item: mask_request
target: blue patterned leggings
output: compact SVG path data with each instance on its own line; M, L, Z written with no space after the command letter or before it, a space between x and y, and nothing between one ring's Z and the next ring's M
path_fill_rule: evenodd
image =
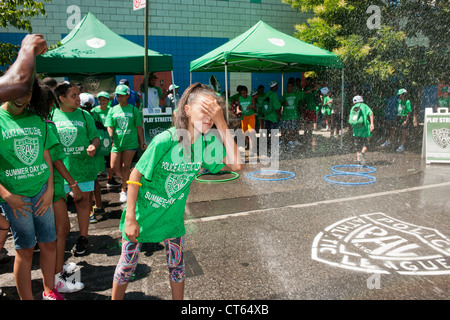
M166 258L170 274L169 277L171 281L179 283L185 279L185 272L184 249L185 236L177 238L172 238L164 240L164 245L166 254ZM123 285L129 282L130 278L134 273L137 265L139 254L143 243L135 243L122 239L122 253L115 271L114 280L118 285Z

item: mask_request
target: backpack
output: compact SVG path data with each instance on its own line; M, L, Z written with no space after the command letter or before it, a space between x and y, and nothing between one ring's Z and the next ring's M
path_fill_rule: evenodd
M363 127L365 124L365 120L363 116L363 113L361 109L360 104L355 104L357 105L353 106L350 112L348 123L353 127Z

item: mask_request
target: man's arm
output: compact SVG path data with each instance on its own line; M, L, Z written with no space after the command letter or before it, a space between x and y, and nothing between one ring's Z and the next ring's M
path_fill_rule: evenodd
M47 45L42 35L36 34L29 34L23 39L17 59L4 75L5 76L0 77L0 103L2 102L14 100L22 97L28 94L32 85L35 73L35 56L45 53L47 50Z

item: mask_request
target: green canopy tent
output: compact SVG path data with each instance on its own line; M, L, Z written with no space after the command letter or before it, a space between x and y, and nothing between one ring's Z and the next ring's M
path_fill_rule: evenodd
M125 75L140 74L144 74L144 64L145 48L134 43L116 34L89 12L83 19L65 38L61 40L61 46L51 50L42 55L36 57L36 69L38 73L42 73L54 76L65 76L69 74L121 74ZM170 71L173 69L172 56L168 54L162 54L148 49L148 69L155 72L162 71Z
M336 54L302 41L277 30L261 20L247 31L219 47L202 56L195 60L191 61L190 65L191 79L192 77L192 72L212 72L225 71L226 100L228 100L228 84L227 76L228 72L282 73L291 72L320 71L329 68L342 69L342 83L344 80L344 66ZM341 105L341 114L343 111L343 105Z

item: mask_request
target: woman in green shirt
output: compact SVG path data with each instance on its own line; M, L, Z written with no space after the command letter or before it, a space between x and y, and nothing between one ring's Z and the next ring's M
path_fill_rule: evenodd
M64 183L66 195L73 187L78 186L82 192L82 197L80 201L75 201L79 226L80 234L75 245L72 249L72 252L77 255L81 255L85 253L88 247L88 234L90 211L92 207L90 194L94 189L94 182L97 177L97 171L94 159L95 154L100 142L99 136L92 116L86 111L79 108L80 104L79 89L75 84L64 81L56 86L55 93L59 102L60 108L54 110L53 121L57 128L61 144L64 146L65 157L63 162L70 174L76 180L70 186L66 180Z
M125 84L117 85L115 93L119 104L112 107L108 113L105 123L112 141L113 145L111 152L111 168L122 180L122 189L120 193L120 202L125 203L127 200L127 187L126 182L129 176L132 160L138 148L145 150L146 146L144 139L144 134L142 126L142 116L138 109L132 105L128 103L130 89Z
M19 296L23 300L32 300L31 269L34 249L37 240L40 250L40 264L42 269L44 290L42 299L55 300L64 300L55 288L54 276L55 270L56 244L55 222L52 207L54 187L53 180L53 166L49 151L51 147L58 143L56 136L48 129L44 120L48 117L49 107L42 101L39 82L36 78L33 86L29 93L21 98L3 103L0 108L0 144L2 148L0 155L0 204L11 226L16 252L14 267L14 275Z
M195 83L185 90L179 102L176 114L175 126L161 133L154 138L130 175L127 205L122 215L120 226L123 238L122 245L122 254L115 271L112 295L113 300L123 299L130 277L135 271L142 242L165 242L173 299L184 299L184 264L183 251L185 230L184 225L185 206L191 183L201 168L205 168L214 173L222 169L226 163L232 171L238 171L242 168L240 156L233 138L224 119L223 110L225 106L224 100L206 85ZM216 135L209 131L214 124Z

